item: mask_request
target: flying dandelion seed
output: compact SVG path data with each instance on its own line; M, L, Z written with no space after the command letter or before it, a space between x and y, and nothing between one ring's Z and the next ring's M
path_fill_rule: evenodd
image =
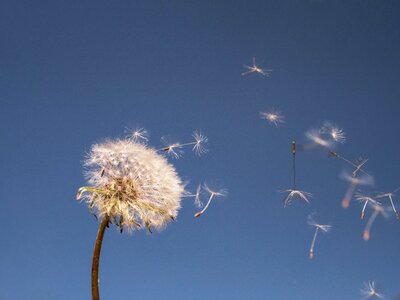
M360 193L359 193L357 194L356 195L356 200L357 200L362 203L364 203L361 214L361 219L364 220L365 212L366 208L369 203L373 205L380 205L382 204L371 197L370 196L366 196Z
M319 129L309 129L305 134L308 139L312 142L312 145L305 148L310 148L313 146L319 146L330 149L334 147L334 142L333 140L328 138L329 137L324 137L324 136Z
M282 191L280 192L284 193L288 193L288 195L284 198L283 203L284 203L284 207L291 205L292 201L297 199L302 200L309 204L310 202L309 198L313 197L312 196L312 194L310 193L298 190L294 190L291 189Z
M93 145L85 161L86 176L90 185L79 188L76 199L85 201L93 214L101 221L95 245L92 266L92 293L93 299L99 299L98 278L98 269L101 247L105 229L110 224L115 224L122 233L123 229L131 230L145 228L151 233L153 227L158 230L164 229L168 222L176 218L180 205L181 199L185 193L184 185L176 172L174 166L155 150L143 144L135 142L131 139L120 140L116 139Z
M292 202L293 200L298 199L303 200L307 203L311 203L310 202L309 198L313 196L311 195L313 194L299 190L296 187L296 154L297 150L295 141L292 141L292 145L291 149L292 153L292 158L293 178L293 189L284 190L279 192L288 193L286 197L284 198L283 202L285 207L289 206Z
M356 177L354 177L348 173L344 171L340 174L340 178L350 183L350 184L344 197L342 201L342 207L344 208L348 208L350 204L350 202L357 187L358 186L362 186L373 185L374 181L373 177L369 175L364 175Z
M208 148L207 150L204 145L208 142L208 138L200 132L199 131L195 131L192 136L196 140L192 143L188 143L187 145L193 145L193 151L199 156L201 156L203 154L208 152Z
M323 126L321 127L320 132L325 135L326 135L330 138L335 142L343 144L346 140L346 135L344 131L336 126L333 125L329 122L325 122Z
M149 139L149 135L147 130L143 128L138 127L134 129L125 128L127 129L125 130L127 133L126 139L131 139L133 142L138 143L147 143Z
M253 56L253 63L251 66L245 65L244 64L244 68L248 71L246 71L240 74L243 76L252 73L257 73L263 76L270 77L272 73L272 69L263 69L260 67L256 65L255 59Z
M201 185L198 185L198 186L195 193L193 194L188 194L184 196L187 197L193 197L195 199L194 202L195 206L198 208L204 207L203 206L203 204L201 200Z
M319 231L323 231L321 232L326 233L333 227L330 225L325 225L319 224L313 219L314 214L310 214L308 217L308 221L307 222L310 226L315 227L315 230L313 238L311 244L309 252L309 258L312 259L314 258L314 251L316 239Z
M373 224L377 216L381 213L384 218L388 218L388 208L383 206L379 204L372 204L373 211L369 219L368 220L363 233L363 238L366 242L367 241L370 239L370 231Z
M387 193L382 193L375 197L378 198L382 198L387 197L389 198L392 209L395 214L397 219L399 219L399 215L394 204L393 199L393 198L395 194L400 188L400 187L391 192Z
M178 142L171 143L167 138L168 137L162 137L161 140L161 142L166 146L162 148L157 150L157 151L161 151L166 153L172 157L172 158L179 159L183 154L182 144Z
M364 282L363 286L360 290L362 297L363 300L371 299L375 298L376 299L385 299L384 295L382 293L378 292L374 282L373 281L371 282Z
M199 131L195 131L192 135L194 139L194 141L185 143L177 143L179 142L171 143L169 142L166 137L162 137L162 143L166 146L157 150L160 151L164 152L168 154L174 158L177 159L181 157L183 153L183 147L192 146L193 146L192 150L196 153L196 155L200 156L203 154L208 152L208 149L205 148L205 144L208 142L208 138L200 132Z
M196 215L193 216L197 217L201 216L208 208L211 202L214 198L215 197L222 197L227 195L227 191L224 189L219 189L218 191L210 189L205 183L203 187L203 189L210 195L208 200L206 204L202 210L194 214Z
M339 159L347 163L355 168L352 173L353 177L356 177L358 172L360 172L366 175L371 176L363 169L364 165L368 162L368 159L360 159L355 163L354 163L350 160L338 154L337 152L330 150L329 153L330 155Z
M272 111L268 112L260 112L260 114L261 118L266 120L271 124L275 125L277 128L279 123L284 123L284 116L278 111Z

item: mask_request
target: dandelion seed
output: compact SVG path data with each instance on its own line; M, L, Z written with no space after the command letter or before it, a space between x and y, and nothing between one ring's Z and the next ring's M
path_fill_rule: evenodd
M346 136L343 130L333 125L329 122L325 122L321 129L320 130L321 133L328 136L330 138L335 142L343 144L346 140Z
M268 112L260 112L260 115L262 119L266 119L269 123L274 125L277 127L279 123L284 123L284 116L278 111L272 111Z
M342 207L344 208L348 208L350 204L350 202L357 187L358 186L362 186L371 185L375 182L374 181L373 177L369 175L361 175L363 176L354 177L348 173L344 171L340 174L340 178L348 182L350 182L350 184L346 193L342 201Z
M205 183L203 187L204 189L204 190L210 194L209 198L206 204L203 209L195 214L194 216L197 217L201 216L208 208L210 204L214 197L222 197L227 195L227 191L224 189L220 189L217 191L210 189Z
M161 140L166 146L160 149L158 149L158 151L162 151L167 153L172 156L172 157L177 159L181 157L183 153L183 149L181 148L188 146L193 146L192 150L199 156L203 154L208 152L204 145L208 142L208 138L200 132L199 131L195 131L192 135L194 139L194 141L193 142L181 143L169 143L169 141L164 136Z
M395 214L397 219L399 219L399 215L397 211L393 201L393 197L394 197L396 192L400 189L400 187L391 192L387 193L382 193L375 197L378 198L382 198L387 197L389 198L392 209Z
M149 139L149 135L147 130L143 128L138 128L140 127L134 129L134 130L127 128L126 131L129 134L125 137L128 139L132 139L131 140L136 143L144 142L142 143L147 143Z
M203 204L201 200L201 185L198 185L198 186L195 193L193 194L188 194L184 196L187 197L193 197L195 199L194 202L195 206L199 208L203 207Z
M364 282L363 286L360 291L362 296L363 296L363 300L371 299L372 298L385 299L384 295L382 293L378 292L374 282L372 281L368 282Z
M208 148L207 150L204 145L208 142L208 138L200 132L199 131L196 131L193 133L193 137L195 140L194 144L193 149L198 156L208 152Z
M363 238L366 242L367 241L370 239L370 231L373 224L376 218L379 214L383 214L381 215L386 218L388 217L387 210L387 208L378 204L372 204L373 211L369 219L368 220L363 233Z
M361 159L361 158L355 163L354 163L350 160L338 154L337 152L330 150L329 153L330 155L339 159L347 163L355 168L352 173L353 177L356 177L358 172L360 172L366 175L371 176L363 169L364 165L368 162L368 159Z
M263 69L260 67L256 65L255 59L253 56L253 63L251 66L245 65L244 64L244 68L248 71L246 71L241 74L243 76L252 73L257 73L263 76L270 77L272 73L272 69Z
M319 129L309 129L305 134L308 139L316 146L320 146L325 148L329 148L329 149L333 148L334 144L334 142L333 141L329 139L324 137ZM310 147L305 147L308 148Z
M310 193L298 190L294 190L290 189L288 190L280 191L284 193L288 193L288 194L283 201L284 205L284 207L291 205L292 201L297 199L302 200L309 204L310 202L309 198L313 197L312 196L312 194Z
M316 240L318 233L319 229L320 230L324 233L326 233L333 227L330 225L325 225L319 224L314 220L313 215L315 214L310 214L308 217L308 221L307 223L311 226L315 227L315 231L311 244L309 252L309 258L312 259L314 258L314 249Z
M361 214L361 219L363 220L365 215L365 211L368 204L369 203L371 203L373 205L381 205L381 203L372 198L373 197L363 195L359 193L357 194L356 195L356 200L358 200L360 202L364 202L364 203Z
M183 145L178 142L172 143L170 143L166 137L162 137L161 140L165 147L157 150L160 151L161 151L166 153L172 157L176 159L180 158L181 157L183 153L182 146Z

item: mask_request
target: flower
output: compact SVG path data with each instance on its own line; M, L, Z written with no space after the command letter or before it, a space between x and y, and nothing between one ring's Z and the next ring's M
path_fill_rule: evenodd
M146 227L151 233L151 228L163 229L169 221L176 218L180 205L181 199L185 192L185 188L174 167L164 156L153 149L132 139L116 139L93 145L85 161L86 175L90 186L81 187L78 191L77 200L85 200L92 212L99 218L108 217L110 222L120 227L121 231L125 228L132 230Z

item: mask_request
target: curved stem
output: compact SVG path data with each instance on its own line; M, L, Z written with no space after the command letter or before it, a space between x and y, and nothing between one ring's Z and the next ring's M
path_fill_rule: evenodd
M99 266L100 253L105 230L108 225L109 220L109 216L105 216L102 221L101 223L98 231L93 254L92 265L91 281L92 291L92 299L95 300L99 300L98 274Z

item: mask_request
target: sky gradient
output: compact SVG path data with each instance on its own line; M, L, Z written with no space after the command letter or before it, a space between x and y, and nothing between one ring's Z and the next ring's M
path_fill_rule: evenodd
M198 183L207 182L221 185L229 191L228 197L215 200L205 214L198 219L192 218L196 210L191 199L184 200L178 219L163 232L150 235L143 231L121 235L115 226L106 231L100 261L100 295L105 299L360 299L360 289L364 281L375 280L389 300L400 296L399 274L400 258L400 222L395 219L377 219L367 243L361 238L365 223L360 220L361 206L354 201L346 211L339 205L348 185L338 177L346 165L321 151L300 152L297 157L298 186L314 194L310 206L300 202L283 209L281 190L291 188L291 141L306 142L305 132L329 120L346 131L347 142L336 149L351 159L369 158L367 169L375 178L375 185L364 192L392 191L399 186L400 70L400 4L396 1L125 1L45 1L3 1L0 5L0 137L1 223L0 252L0 300L90 299L90 279L91 257L98 226L85 204L75 201L76 189L85 184L82 162L93 143L124 136L125 127L143 125L150 133L150 145L158 148L162 136L167 135L184 143L197 128L209 137L209 153L199 158L188 150L180 160L171 160L182 178L190 181L188 189L194 190ZM307 215L316 211L320 220L333 226L332 232L318 237L315 260L308 260L308 250L314 231L306 223ZM274 69L271 78L255 75L241 76L244 64L250 64L254 56L262 67ZM260 118L258 112L278 108L285 116L285 124L276 128Z

